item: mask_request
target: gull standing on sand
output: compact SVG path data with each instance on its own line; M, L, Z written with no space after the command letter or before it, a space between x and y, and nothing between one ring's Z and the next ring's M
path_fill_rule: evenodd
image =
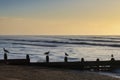
M3 47L4 53L11 53L9 51L4 48Z

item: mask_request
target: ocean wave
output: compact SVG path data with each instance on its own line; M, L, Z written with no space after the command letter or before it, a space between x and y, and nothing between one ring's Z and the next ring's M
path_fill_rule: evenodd
M117 43L119 42L120 44L120 41L107 40L101 40L95 39L97 40L93 39L70 39L68 40L75 41L85 41L98 42L109 42L114 43L112 42Z
M64 45L84 45L97 46L101 46L116 47L120 47L120 41L119 40L115 40L103 39L105 40L101 39L95 39L97 38L92 39L86 38L87 39L82 38L84 39L80 38L82 39L77 38L79 39L69 38L70 37L67 38L62 40L62 39L59 40L58 38L57 40L54 38L49 40L49 38L47 39L40 39L36 40L38 39L33 40L31 39L32 40L28 39L0 39L0 44L4 44L8 43L6 44L20 45L24 45L35 46L50 47L56 47Z
M55 45L50 45L44 44L46 45L40 44L36 44L24 43L12 43L12 44L25 45L36 46L49 47L58 47Z

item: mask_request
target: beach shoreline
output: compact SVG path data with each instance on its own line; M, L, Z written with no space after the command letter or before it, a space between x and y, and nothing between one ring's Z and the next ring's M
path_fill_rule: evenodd
M4 65L0 65L0 80L120 80L119 78L117 78L111 77L107 75L103 75L98 73L99 74L92 72L83 72L85 71L81 72L83 71L76 72L71 70L60 69L54 68L43 67L35 66L30 66L14 65L6 65L2 64Z

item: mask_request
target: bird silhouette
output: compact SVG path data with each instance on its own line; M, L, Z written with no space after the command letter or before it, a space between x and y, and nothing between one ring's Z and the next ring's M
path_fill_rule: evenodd
M4 53L11 53L9 51L4 48L3 47Z
M44 53L45 55L49 55L50 51Z
M112 59L114 56L112 53L111 55Z
M65 56L69 56L66 52L65 55Z

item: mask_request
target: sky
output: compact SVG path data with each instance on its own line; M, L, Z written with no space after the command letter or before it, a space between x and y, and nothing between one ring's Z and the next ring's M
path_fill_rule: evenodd
M120 35L120 0L0 0L0 35Z

